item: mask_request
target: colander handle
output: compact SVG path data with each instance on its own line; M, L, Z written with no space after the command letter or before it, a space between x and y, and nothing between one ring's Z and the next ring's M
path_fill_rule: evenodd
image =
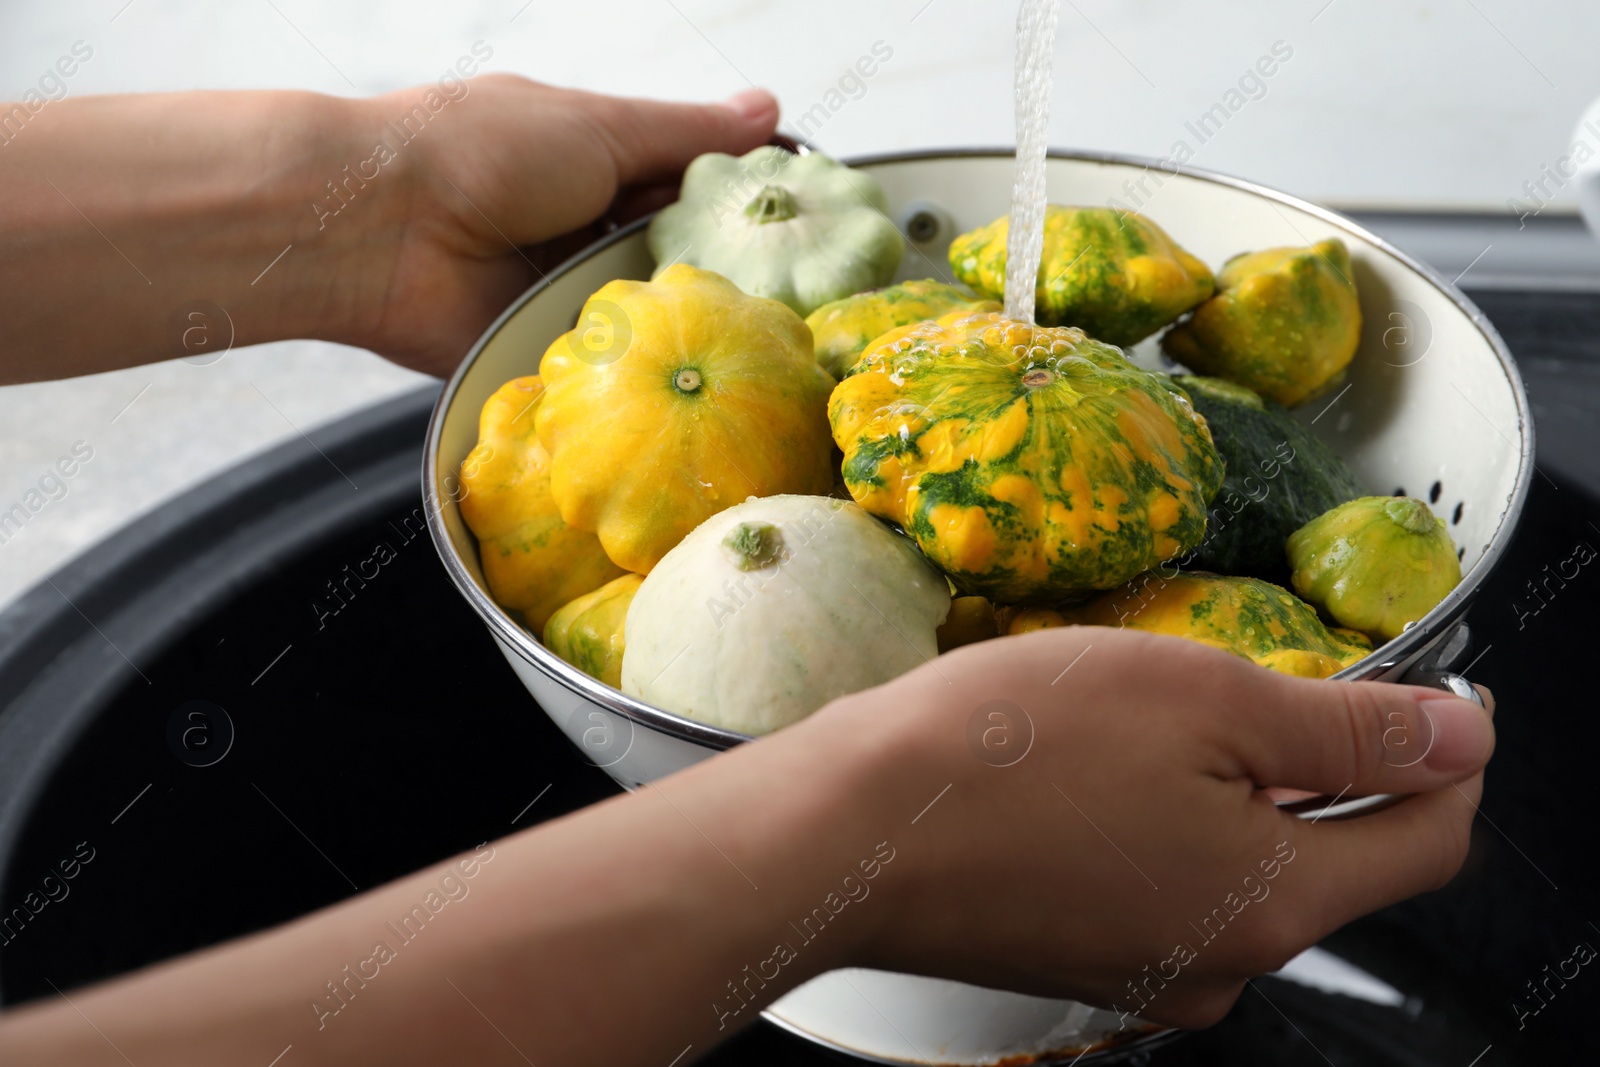
M1473 701L1481 707L1486 707L1482 696L1464 676L1450 671L1434 669L1416 669L1408 672L1401 680L1405 684L1431 687L1449 692L1456 696Z

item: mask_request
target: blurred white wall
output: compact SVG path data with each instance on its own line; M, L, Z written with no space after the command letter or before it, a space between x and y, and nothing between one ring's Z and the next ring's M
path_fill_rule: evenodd
M753 83L769 87L819 145L837 156L927 146L1004 145L1013 141L1011 73L1015 3L990 0L497 0L481 3L272 0L7 0L0 8L0 97L204 88L287 87L363 95L435 78L480 39L494 51L486 68L602 91L686 99L717 99ZM1540 182L1551 213L1571 210L1571 191L1545 176L1568 151L1578 115L1600 91L1600 2L1583 0L1063 0L1051 121L1052 144L1163 156L1184 141L1196 166L1231 172L1344 208L1407 207L1504 213L1513 196L1531 204L1524 182ZM312 342L291 342L234 352L209 367L173 362L77 380L0 389L0 510L21 499L78 440L95 451L60 498L0 547L0 605L124 521L258 449L291 439L310 426L421 383L422 379L360 351ZM76 46L93 54L63 80L50 71ZM851 68L875 47L892 53L864 80ZM0 294L0 313L25 294Z
M1194 164L1237 173L1336 205L1499 210L1567 151L1578 115L1600 92L1600 3L1587 0L1063 0L1051 127L1054 144L1164 155L1182 138L1195 148ZM495 49L489 68L597 90L688 99L718 98L752 81L774 89L791 115L817 104L855 61L881 39L894 56L822 126L815 139L834 155L936 145L1008 143L1013 139L1010 94L1014 3L989 0L583 0L496 0L486 3L231 0L226 4L162 0L9 0L0 11L0 94L19 95L78 39L95 50L69 84L72 93L212 87L291 86L337 93L371 93L434 77L479 38ZM1218 103L1278 40L1293 53L1230 118L1219 134L1202 145L1184 126ZM1571 193L1546 184L1568 206Z

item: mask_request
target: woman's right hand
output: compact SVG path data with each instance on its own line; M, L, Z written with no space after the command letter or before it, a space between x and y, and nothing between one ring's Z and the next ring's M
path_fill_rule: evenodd
M1185 640L1106 628L1048 630L960 649L882 687L840 699L799 724L621 796L509 836L276 929L8 1012L0 1020L0 1061L86 1064L264 1062L289 1045L295 1063L655 1065L696 1057L812 975L843 966L874 966L1082 1000L1171 1025L1202 1026L1223 1015L1250 976L1271 970L1351 918L1446 881L1461 864L1493 730L1477 706L1424 689L1286 678ZM1336 793L1417 792L1388 810L1347 822L1304 822L1277 811L1256 786L1270 784Z
M1081 1000L1175 1026L1204 1026L1222 1018L1250 977L1271 971L1353 918L1448 882L1463 862L1493 734L1489 715L1469 701L1415 686L1294 679L1180 638L1073 626L958 649L887 685L839 700L791 731L848 740L860 757L859 795L846 804L858 835L891 841L897 856L856 955L863 964ZM1309 822L1278 811L1258 786L1303 788L1333 795L1417 793L1378 813L1346 821Z

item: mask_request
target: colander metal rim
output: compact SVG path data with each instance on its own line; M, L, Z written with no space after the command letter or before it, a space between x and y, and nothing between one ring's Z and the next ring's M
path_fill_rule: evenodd
M428 531L451 580L495 636L549 678L578 695L645 728L720 751L753 737L686 718L643 702L602 683L560 659L513 620L480 589L454 547L443 522L436 468L444 421L469 369L502 327L530 301L568 271L649 225L647 215L601 238L553 268L509 305L475 342L441 391L428 425L423 460L422 483ZM1484 314L1455 284L1430 267L1342 215L1260 183L1185 165L1176 174L1249 192L1312 215L1382 250L1442 291L1468 317L1494 351L1513 394L1519 422L1518 468L1510 501L1481 557L1455 590L1413 627L1332 678L1349 681L1375 679L1407 662L1444 633L1462 616L1479 588L1499 565L1514 535L1530 489L1534 465L1534 432L1529 403L1521 376L1506 344ZM843 161L852 167L942 159L1014 157L1014 149L972 147L916 150L858 156ZM1090 163L1163 169L1157 159L1129 154L1051 149L1050 158Z

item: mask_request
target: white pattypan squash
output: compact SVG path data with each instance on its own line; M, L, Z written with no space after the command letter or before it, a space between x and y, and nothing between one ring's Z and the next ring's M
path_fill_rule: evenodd
M945 620L950 604L949 584L923 558L909 539L895 533L854 503L826 497L785 495L751 499L711 516L668 552L645 578L628 609L621 690L663 709L747 735L762 735L799 720L835 698L885 682L937 656L936 628Z

